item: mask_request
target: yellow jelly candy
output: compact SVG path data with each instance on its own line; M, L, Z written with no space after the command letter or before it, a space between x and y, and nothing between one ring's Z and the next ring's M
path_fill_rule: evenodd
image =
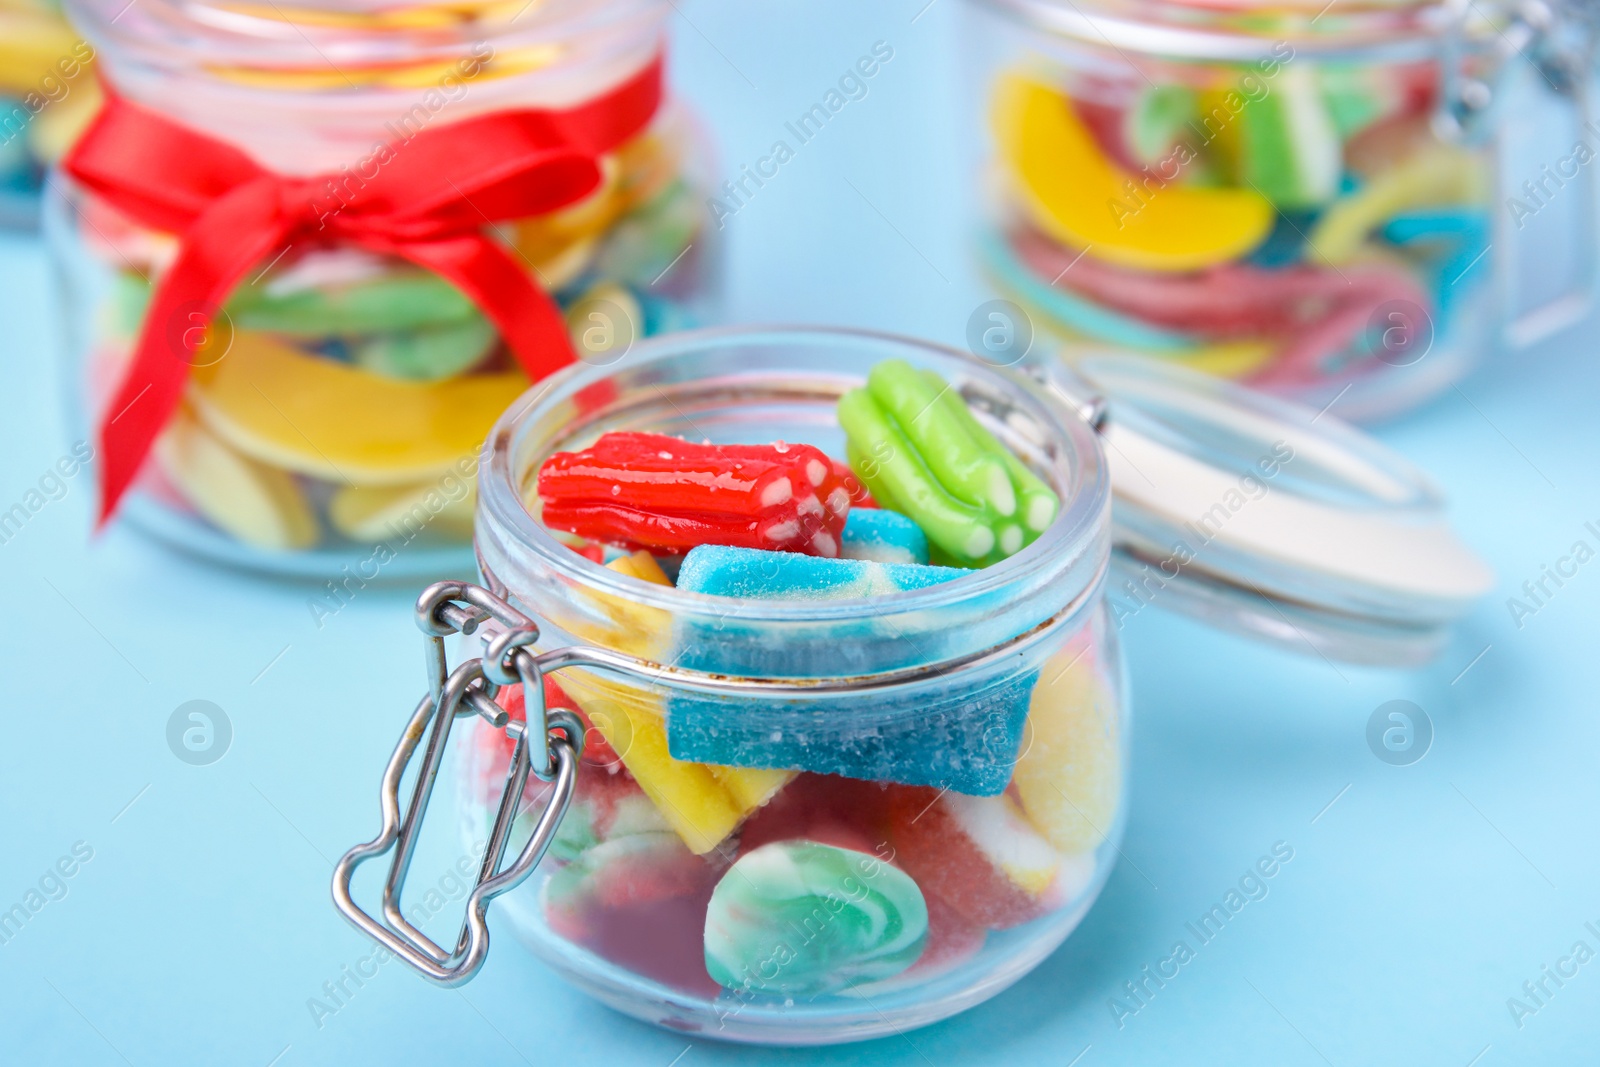
M731 768L678 760L669 755L662 697L654 692L589 671L562 671L558 682L610 744L635 780L687 846L698 855L711 851L732 833L748 814L769 799L795 775L792 771ZM619 642L619 647L647 658L658 658L670 640L670 616L660 609L614 599L606 606L619 620L630 612L633 640ZM609 563L609 569L658 585L671 585L650 554L641 552Z
M74 60L80 42L61 15L46 11L7 10L0 6L0 93L19 97L40 91L39 79L47 75L59 77L56 65L60 60Z
M404 382L306 354L257 332L238 329L224 357L194 371L189 396L196 413L212 432L255 460L340 484L394 486L439 479L464 456L474 453L501 412L528 386L520 372L471 375L435 382Z
M286 551L309 547L319 539L318 522L293 476L282 470L255 462L218 439L189 414L182 412L169 424L155 445L156 458L169 478L201 515L241 542L268 550Z
M603 282L589 289L566 310L565 317L570 338L581 359L593 360L614 352L619 359L644 332L644 314L636 298L626 289L613 283Z
M335 492L329 503L328 512L331 523L339 532L352 539L362 541L385 541L398 535L405 539L421 534L460 541L471 540L475 505L475 487L471 481L456 479L447 486L441 481L401 486L346 486Z
M30 131L30 142L37 156L43 160L53 163L59 160L76 142L98 113L103 103L103 94L99 82L92 77L86 77L77 83L68 95L38 114Z
M500 0L500 2L472 2L402 5L386 8L346 11L317 6L261 5L246 3L223 5L224 9L254 18L284 22L299 26L312 26L358 30L406 30L449 29L468 22L489 21L508 21L529 8L528 0Z
M525 74L551 65L562 56L563 50L557 45L538 45L503 50L483 62L476 74L465 73L463 65L472 62L464 58L398 65L369 66L347 65L338 70L301 67L273 69L255 66L209 66L207 71L220 79L247 86L293 91L319 92L371 87L390 89L438 90L449 79L470 82Z
M1369 232L1396 214L1413 209L1479 203L1484 200L1486 180L1481 164L1472 155L1454 148L1436 144L1423 149L1375 177L1354 195L1335 202L1321 217L1307 238L1311 260L1335 266L1347 264L1360 254Z
M1013 783L1030 822L1060 851L1070 854L1090 850L1103 842L1116 817L1121 792L1120 710L1112 695L1096 676L1091 654L1078 645L1070 644L1044 664L1032 698L1022 754L1014 770Z
M1104 261L1137 269L1180 272L1232 261L1248 253L1267 237L1275 220L1272 205L1254 190L1162 185L1155 179L1122 171L1102 154L1067 100L1050 87L1017 75L1002 78L995 103L994 124L1001 155L1017 182L1025 207L1035 224L1056 239Z

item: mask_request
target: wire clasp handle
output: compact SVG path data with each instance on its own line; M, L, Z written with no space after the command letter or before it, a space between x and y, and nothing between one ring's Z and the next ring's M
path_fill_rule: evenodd
M534 621L483 587L463 582L438 582L423 592L416 605L416 622L424 634L429 690L419 701L384 771L380 794L382 828L377 838L348 850L335 867L331 891L338 911L349 921L431 981L448 988L468 982L482 966L490 945L485 913L491 900L521 883L541 861L572 801L585 730L580 718L568 710L546 711L541 662L529 648L540 636ZM448 952L404 918L401 912L401 894L454 720L475 713L516 741L506 781L457 942ZM529 774L554 785L528 842L509 866L501 866ZM395 849L384 886L381 920L362 909L351 896L351 882L357 866ZM506 628L486 641L485 654L449 671L444 638L473 632L489 618ZM501 685L521 684L525 699L526 721L516 723L494 699ZM402 811L399 794L402 779L420 745L424 756L409 805Z

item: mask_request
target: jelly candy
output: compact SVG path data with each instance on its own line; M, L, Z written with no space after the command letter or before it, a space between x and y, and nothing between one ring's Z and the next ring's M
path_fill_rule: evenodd
M1021 237L1015 249L997 233L983 237L982 246L986 264L1000 283L1030 305L1089 338L1119 347L1155 353L1186 353L1197 345L1195 339L1157 326L1081 298L1063 283L1068 265L1076 256L1070 254L1055 271L1048 272L1029 261L1045 257L1056 258L1060 251L1058 246L1044 247L1044 242ZM1041 275L1057 278L1054 284L1047 283Z
M253 286L242 286L230 299L225 309L236 328L277 333L296 338L316 338L327 334L354 335L393 333L485 320L469 298L444 278L418 269L383 274L380 261L368 255L326 254L300 262L280 275Z
M556 933L629 970L681 990L705 996L713 995L718 987L705 971L703 938L708 906L722 868L690 853L673 833L643 833L615 836L591 848L550 876L544 891L545 918Z
M700 545L687 554L679 571L678 588L684 591L724 597L813 600L864 599L921 588L961 577L967 572L954 568L876 562L858 559L832 559L717 545Z
M858 507L850 512L842 531L841 554L843 558L888 563L924 565L928 563L928 542L920 527L904 516L888 510Z
M199 417L213 433L249 457L287 470L317 476L336 484L399 485L442 476L462 458L474 454L496 418L528 385L521 373L472 375L434 383L398 382L324 359L304 355L255 331L237 330L224 357L194 370L189 399Z
M952 906L935 894L924 889L924 898L928 915L928 933L924 951L915 964L901 976L901 980L922 979L951 970L977 954L984 946L987 936L983 927L970 921Z
M574 347L581 359L591 359L615 351L625 352L635 339L643 336L645 328L644 314L638 302L628 290L612 283L603 283L591 288L569 306L565 315Z
M928 932L928 910L920 889L908 875L870 854L803 840L774 842L740 856L717 884L711 896L705 924L705 964L712 978L726 988L799 997L850 992L853 988L891 978L909 968L923 952Z
M498 334L488 321L479 317L445 325L420 328L407 332L377 334L356 339L350 345L352 361L364 369L388 378L416 381L435 381L459 375L481 363L499 344Z
M1353 196L1331 205L1308 236L1308 247L1315 261L1340 267L1356 258L1366 241L1369 233L1393 215L1420 208L1474 204L1483 198L1482 178L1473 158L1461 150L1435 144L1413 153L1408 159L1375 176Z
M328 503L328 519L342 535L358 541L386 541L400 533L407 539L424 532L429 538L470 539L474 521L475 489L470 481L457 481L459 496L452 497L440 483L432 482L401 486L347 486L334 492Z
M992 930L1015 926L1039 916L1059 905L1064 896L1058 883L1062 857L1026 819L1016 801L1006 794L993 797L971 797L925 788L900 788L894 791L889 839L896 859L930 895L938 896L969 921Z
M545 525L597 541L676 554L701 544L725 544L836 556L848 503L847 493L825 503L817 491L828 492L832 468L825 455L805 445L717 446L651 434L609 433L585 451L553 454L540 468L537 487Z
M306 548L318 539L318 523L293 475L257 462L229 447L187 414L180 414L170 425L169 431L158 443L156 455L167 475L205 517L222 529L246 543L271 550Z
M956 685L938 682L917 693L893 697L860 697L835 705L740 700L675 692L671 698L668 734L671 752L676 758L737 767L786 768L865 779L941 786L972 794L990 795L1004 790L1020 741L1033 674L982 678ZM700 546L685 556L677 587L688 592L752 599L865 599L938 584L964 575L960 569L850 560L834 560L719 546ZM736 609L710 628L692 618L680 622L676 642L678 667L721 674L850 674L849 650L878 626L871 617L835 625L835 640L813 654L786 641L768 648L740 627Z
M971 795L995 795L1006 789L1026 714L1028 694L1036 676L1027 674L997 682L930 687L931 692L895 698L858 698L849 703L751 702L675 694L670 705L669 736L672 754L679 759L713 760L736 767L780 767L870 780L932 785Z
M1032 697L1026 742L1016 762L1014 778L1017 795L1029 820L1058 851L1069 855L1091 851L1106 839L1116 818L1121 788L1119 734L1121 725L1113 698L1099 678L1090 653L1081 645L1068 644L1044 665Z
M841 847L886 854L890 790L894 788L884 783L803 772L749 818L738 834L740 852L748 852L780 840L803 838Z
M1241 181L1270 199L1279 209L1298 210L1318 206L1334 198L1343 166L1339 137L1321 94L1314 70L1292 62L1281 70L1268 93L1249 102L1238 115Z
M1116 167L1102 155L1068 103L1056 90L1020 76L1007 75L997 91L994 124L1000 151L1020 187L1021 197L1034 222L1057 239L1092 256L1123 265L1157 271L1183 271L1225 262L1248 253L1269 234L1273 221L1272 205L1264 196L1250 189L1204 188L1165 184L1152 193L1150 185L1141 187L1135 176Z
M691 762L669 756L661 696L590 672L573 670L563 674L563 688L617 754L618 758L685 844L698 856L714 850L739 824L745 816L783 787L793 774L761 768L742 769ZM645 553L615 561L609 568L657 584L667 584L666 578ZM664 645L665 633L651 640Z
M1189 123L1198 116L1198 101L1195 92L1184 85L1168 84L1146 86L1123 116L1123 141L1139 164L1155 164L1169 156L1177 144L1189 138Z
M1016 553L1053 522L1058 503L1054 493L977 422L958 395L936 376L921 374L902 361L890 360L873 367L867 388L848 391L838 404L852 466L881 505L911 517L923 530L933 548L946 559L966 566L983 562L995 551L1002 557Z

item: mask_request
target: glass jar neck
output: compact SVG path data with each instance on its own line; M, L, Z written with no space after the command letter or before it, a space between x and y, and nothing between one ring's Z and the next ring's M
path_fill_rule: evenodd
M638 655L629 638L652 626L665 629L680 650L686 640L715 641L726 673L751 677L817 677L817 664L829 664L827 674L869 675L970 660L1031 632L1080 623L1100 601L1109 555L1109 481L1100 447L1088 425L1025 377L938 346L882 335L837 330L740 328L678 334L638 346L615 367L578 366L540 384L513 407L490 434L479 480L476 545L486 582L540 620L546 648L575 641ZM601 433L614 430L651 431L733 444L785 440L813 444L836 456L844 453L834 408L843 392L862 384L871 365L893 357L936 371L959 392L982 422L1054 488L1063 504L1055 523L1031 545L1002 562L923 589L847 600L762 600L700 595L640 581L591 562L559 541L533 517L525 500L540 466L552 452L584 447Z
M121 95L240 149L278 173L306 175L330 172L430 126L513 108L569 108L613 88L644 68L662 49L667 0L558 0L514 6L490 2L473 9L415 5L367 13L359 3L307 7L183 0L67 0L70 13L98 53L102 74Z

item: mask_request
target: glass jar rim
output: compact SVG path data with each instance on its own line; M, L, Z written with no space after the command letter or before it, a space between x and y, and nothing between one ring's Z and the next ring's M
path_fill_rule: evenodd
M1048 431L1061 458L1054 485L1063 502L1054 521L1035 541L1011 557L946 582L871 598L873 604L892 604L897 612L932 611L1001 591L1083 552L1109 531L1110 485L1106 461L1095 432L1081 416L1030 378L937 343L884 332L836 327L772 325L720 327L674 333L639 343L626 356L634 367L713 349L765 343L836 345L843 343L892 352L916 352L943 361L957 361L974 377L1000 390ZM519 457L527 448L523 438L541 414L548 414L576 394L606 381L616 367L578 363L532 387L505 412L489 434L479 478L478 516L534 554L556 574L590 588L667 612L710 612L736 602L741 623L822 623L860 618L863 600L767 600L721 597L652 584L594 563L554 537L523 503ZM1104 577L1104 565L1080 589L1060 590L1063 602L1078 599Z
M220 0L137 0L137 7L122 0L62 0L72 20L97 47L135 51L146 61L178 66L188 62L207 67L234 64L244 67L306 66L337 69L340 62L369 66L434 57L457 57L475 43L490 43L503 50L558 46L631 24L656 8L661 18L670 0L572 0L552 7L531 3L508 18L465 19L454 23L407 23L402 20L360 22L372 5L355 0L315 5L325 18L297 23L291 15L304 9L268 4L263 8ZM423 3L406 3L405 8L423 7Z
M1491 3L1491 14L1453 0L1426 0L1410 4L1374 4L1341 16L1337 32L1316 31L1312 27L1333 4L1292 14L1297 21L1279 24L1272 33L1248 26L1249 19L1265 15L1248 7L1231 8L1185 3L1180 0L1152 0L1119 10L1116 4L1080 4L1058 0L968 0L972 4L1067 41L1176 61L1247 62L1282 57L1272 51L1285 43L1292 45L1297 55L1350 61L1411 62L1444 57L1455 47L1473 50L1489 45L1499 21L1501 4ZM1229 16L1241 19L1240 25L1229 25Z

